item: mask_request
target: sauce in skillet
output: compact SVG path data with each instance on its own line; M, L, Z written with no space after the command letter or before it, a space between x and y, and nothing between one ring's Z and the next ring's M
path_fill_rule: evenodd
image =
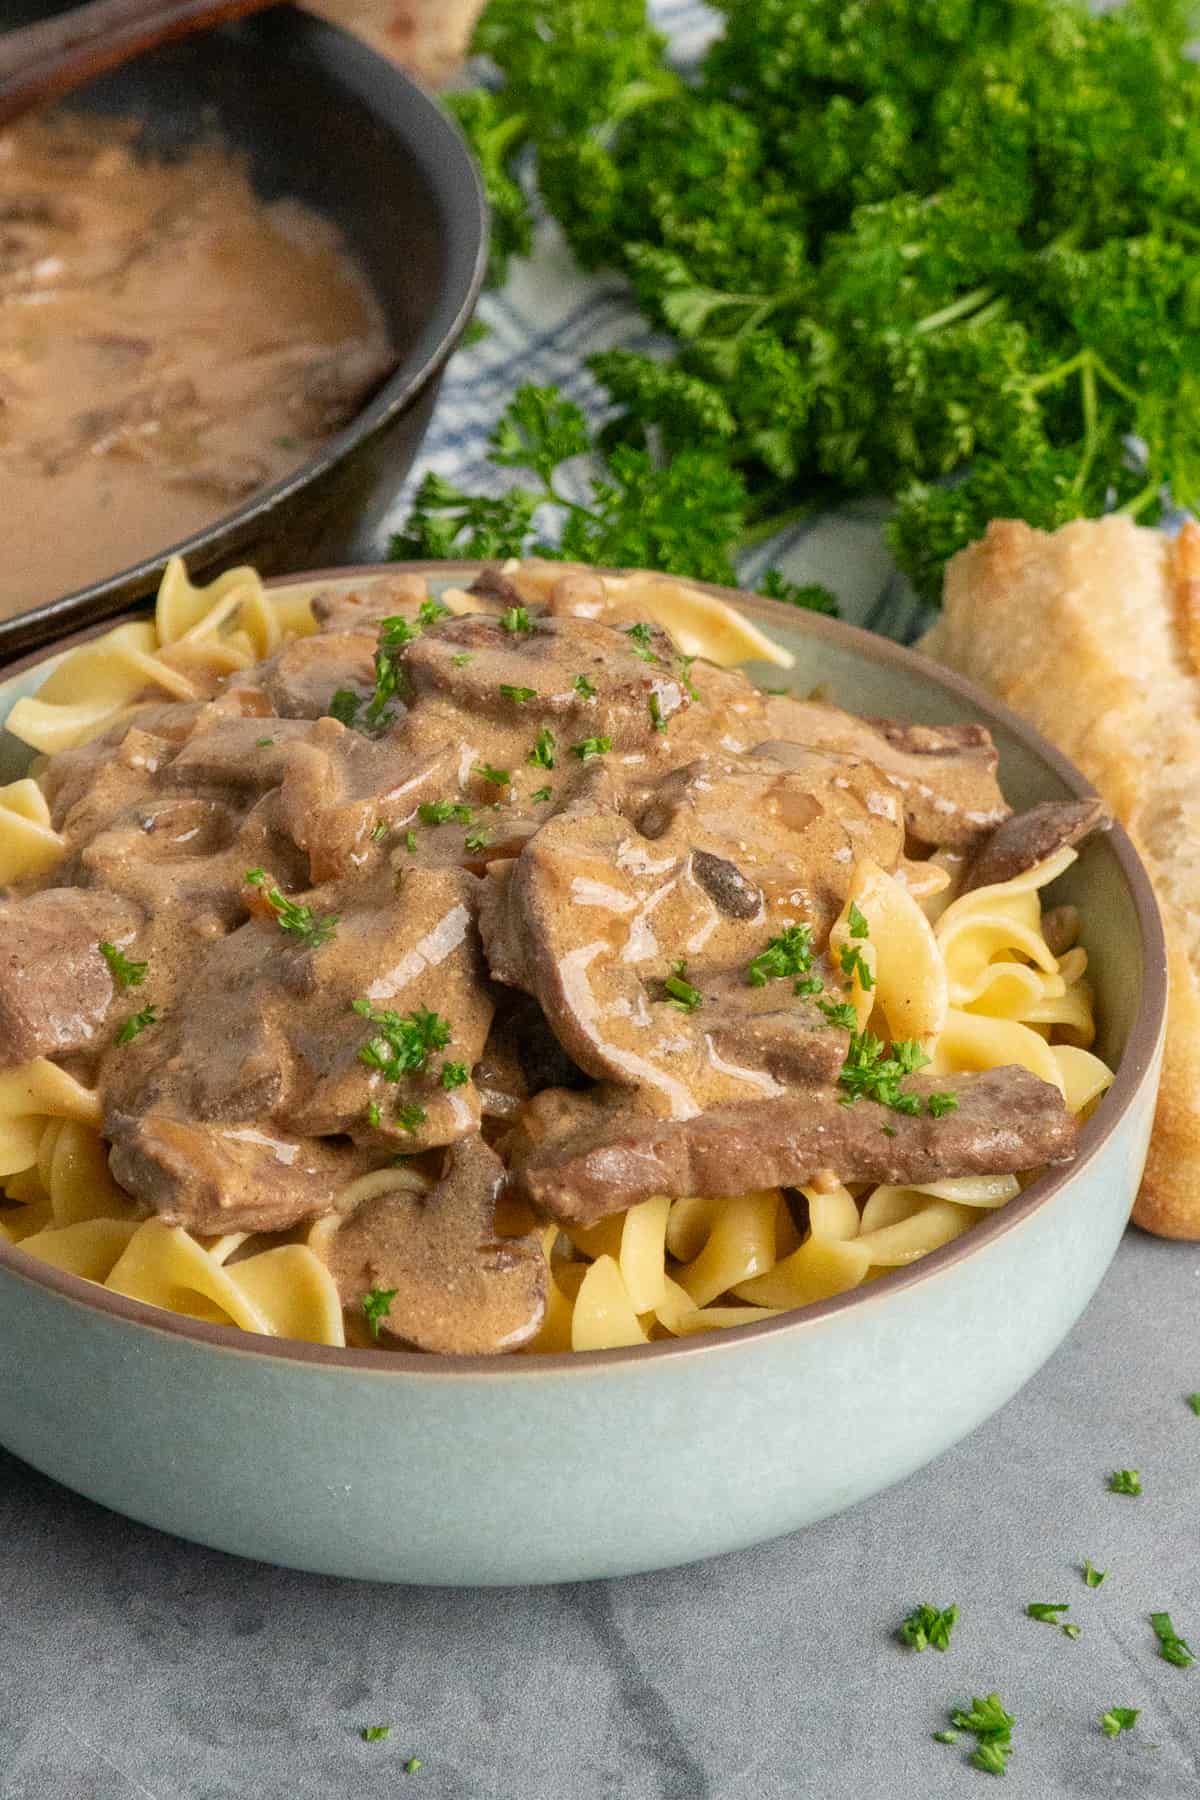
M296 201L259 201L239 158L214 143L171 163L136 153L134 126L57 113L24 121L0 136L0 518L20 521L20 531L7 530L0 566L0 617L6 617L102 578L173 544L298 466L349 419L394 361L378 304L332 226Z

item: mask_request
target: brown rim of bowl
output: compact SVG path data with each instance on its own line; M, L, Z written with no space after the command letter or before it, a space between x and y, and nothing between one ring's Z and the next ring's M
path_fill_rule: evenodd
M1039 1176L1017 1197L958 1238L905 1267L830 1299L732 1330L598 1351L488 1357L363 1350L269 1337L190 1319L125 1297L24 1254L19 1248L0 1239L0 1268L88 1308L141 1327L182 1337L222 1350L386 1377L419 1376L434 1379L504 1375L523 1380L572 1372L578 1379L615 1365L727 1353L764 1338L803 1333L840 1314L875 1304L936 1276L1027 1221L1071 1182L1085 1175L1148 1078L1165 1025L1167 996L1166 946L1157 904L1148 876L1125 830L1116 822L1107 837L1133 898L1142 941L1143 989L1126 1048L1101 1109L1081 1128L1079 1153L1073 1163ZM867 659L922 675L1013 735L1081 798L1096 793L1080 772L1034 729L970 682L920 654L859 628L812 613L788 613L789 622L804 633L853 650ZM329 579L343 580L409 572L461 580L474 578L484 563L421 561L302 572L267 582L268 588ZM778 602L709 583L691 584L734 604L767 629L778 617ZM3 680L123 622L117 618L0 670Z

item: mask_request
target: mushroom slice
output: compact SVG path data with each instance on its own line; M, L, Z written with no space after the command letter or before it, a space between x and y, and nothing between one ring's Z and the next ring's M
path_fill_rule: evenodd
M1076 846L1093 832L1107 830L1111 821L1101 799L1097 798L1071 802L1045 802L1008 819L988 838L969 865L961 893L1006 882L1047 861L1061 849Z
M397 1190L370 1199L320 1242L320 1251L335 1279L344 1307L358 1311L369 1294L391 1295L388 1309L379 1320L380 1332L429 1352L445 1354L497 1354L518 1349L536 1335L545 1312L548 1268L537 1235L503 1239L496 1234L495 1209L504 1179L504 1165L477 1135L450 1147L439 1183L426 1195Z

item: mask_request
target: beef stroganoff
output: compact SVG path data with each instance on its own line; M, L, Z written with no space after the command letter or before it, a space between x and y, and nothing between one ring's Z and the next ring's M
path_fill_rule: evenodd
M0 790L0 1231L32 1256L173 1312L273 1335L442 1353L588 1350L743 1325L844 1292L946 1244L1015 1196L1032 1173L1073 1156L1078 1124L1112 1079L1096 1055L1083 919L1042 897L1105 817L1091 801L1009 810L987 731L860 718L818 699L755 688L736 664L793 661L723 601L663 576L608 577L559 564L506 565L436 597L412 574L268 593L249 569L199 588L170 564L153 619L123 625L64 657L7 726L40 755L29 776Z

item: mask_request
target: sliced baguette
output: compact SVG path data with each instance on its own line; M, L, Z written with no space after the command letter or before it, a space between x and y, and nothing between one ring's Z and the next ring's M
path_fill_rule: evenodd
M1165 1071L1148 1165L1134 1214L1136 1222L1163 1236L1200 1240L1200 528L1190 525L1173 541L1119 517L1073 523L1049 535L1018 522L993 522L982 540L954 558L947 568L944 613L920 646L926 653L979 682L1032 722L1084 771L1131 834L1155 884L1167 934L1171 991Z

